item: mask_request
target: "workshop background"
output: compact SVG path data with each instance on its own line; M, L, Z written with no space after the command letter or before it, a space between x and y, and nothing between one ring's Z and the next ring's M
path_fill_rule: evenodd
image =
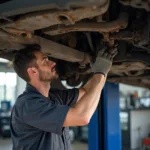
M150 90L148 89L131 86L130 86L123 84L119 84L119 92L120 98L119 96L120 104L120 114L121 140L122 149L127 150L142 150L143 147L145 142L149 143L150 131L150 118L149 120L150 112ZM12 148L12 143L11 139L9 122L12 108L18 95L22 93L25 88L26 84L23 80L16 75L12 68L12 64L9 62L5 60L1 59L0 64L0 150L11 150ZM88 126L84 126L82 127L70 127L70 137L72 142L73 150L87 150L89 146L88 145Z

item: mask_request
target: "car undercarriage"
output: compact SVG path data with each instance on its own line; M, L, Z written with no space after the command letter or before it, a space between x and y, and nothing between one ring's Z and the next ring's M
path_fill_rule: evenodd
M150 0L85 0L81 1L77 0L76 1L66 0L54 0L46 1L48 0L29 1L21 2L17 0L2 0L0 3L0 57L12 61L14 54L20 49L30 44L40 44L44 52L48 54L50 58L57 62L57 68L61 80L66 80L67 84L74 87L82 83L86 82L91 75L91 69L90 64L95 61L98 51L106 48L111 52L117 49L118 53L114 60L113 65L108 75L108 80L117 83L122 83L149 88L150 86L150 12Z

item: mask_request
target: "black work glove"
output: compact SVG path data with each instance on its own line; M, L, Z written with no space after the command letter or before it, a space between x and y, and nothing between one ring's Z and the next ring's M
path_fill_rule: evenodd
M102 75L107 76L108 72L109 72L112 65L113 58L117 55L117 49L114 49L113 52L108 52L106 48L98 52L98 54L96 60L93 64L91 64L92 71L96 74L104 74Z

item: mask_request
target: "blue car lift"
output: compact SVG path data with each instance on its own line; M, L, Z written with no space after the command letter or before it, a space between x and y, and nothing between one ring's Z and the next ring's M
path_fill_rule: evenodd
M121 144L121 136L120 121L120 117L119 94L119 85L114 83L111 83L107 82L103 90L100 103L97 109L90 122L89 127L88 140L89 150L120 150L122 149Z

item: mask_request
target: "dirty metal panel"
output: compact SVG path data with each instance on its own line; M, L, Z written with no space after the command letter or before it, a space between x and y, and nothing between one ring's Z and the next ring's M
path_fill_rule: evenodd
M114 74L119 72L122 73L130 71L139 71L148 69L149 71L150 68L150 67L149 67L145 64L142 62L124 62L118 65L116 65L114 64L111 69L110 73L113 73Z
M141 9L146 9L144 10L150 11L150 0L120 0L120 3L127 6L130 6Z
M105 33L119 31L121 29L123 29L127 27L128 23L128 15L126 13L122 13L118 19L112 22L107 22L93 23L89 22L91 23L77 23L74 25L64 26L66 25L50 27L46 29L42 30L45 33L51 35L55 35L62 34L70 32L81 31L85 31L102 32L102 33L107 32Z
M63 24L67 25L71 24L75 24L76 22L86 18L91 18L104 14L107 10L109 6L109 3L107 3L107 4L101 7L85 8L80 8L73 10L67 10L63 11L55 10L44 11L40 12L30 13L22 16L17 20L15 22L2 25L0 26L4 27L8 27L15 28L23 30L31 31L40 29L49 27L53 25L59 24Z
M123 77L115 79L108 79L109 81L117 83L122 83L130 85L135 86L146 88L150 88L150 81L149 77L150 76L146 77L142 76L144 77L137 77L136 79L129 77Z
M0 52L1 50L5 51L14 49L18 49L18 50L22 48L24 48L24 46L17 43L16 43L10 41L6 41L2 39L2 41L0 38Z
M97 5L95 6L101 6L105 4L109 0L81 0L83 1L79 0L27 0L23 1L17 0L10 0L12 1L7 1L3 3L0 4L0 15L9 16L15 15L18 14L22 14L24 13L36 11L50 9L54 8L58 8L62 9L72 7L85 7Z
M86 53L78 51L77 50L66 46L43 38L36 36L32 35L28 37L21 36L17 36L10 34L7 32L3 30L0 30L0 40L4 40L9 42L8 43L9 46L5 43L5 46L10 47L9 43L13 43L12 42L16 43L15 47L18 43L19 47L20 45L33 44L40 44L42 48L43 52L44 52L51 56L52 57L59 59L68 61L73 62L77 62L81 63L85 62L85 64L90 62L90 56ZM13 30L8 30L12 32L13 34ZM16 33L15 29L14 32ZM13 44L12 46L14 46Z

